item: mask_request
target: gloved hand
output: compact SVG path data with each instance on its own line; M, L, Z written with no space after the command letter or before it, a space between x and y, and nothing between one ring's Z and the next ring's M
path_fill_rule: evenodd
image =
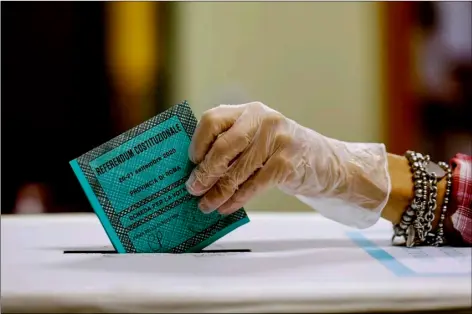
M240 208L254 196L273 186L277 186L286 193L293 195L325 216L344 224L364 229L375 223L387 201L390 190L390 181L387 169L387 154L383 144L348 143L326 137L287 118L280 113L258 102L238 105L221 105L205 112L195 131L189 150L189 158L197 165L187 182L187 187L190 193L202 197L199 204L200 209L204 212L218 211L223 214L229 214Z

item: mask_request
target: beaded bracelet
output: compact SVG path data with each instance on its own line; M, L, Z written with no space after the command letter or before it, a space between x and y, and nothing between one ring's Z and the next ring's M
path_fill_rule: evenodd
M404 154L409 163L412 172L414 184L414 197L412 202L403 214L400 223L393 226L394 232L392 239L392 244L397 236L404 238L407 247L412 247L416 245L432 245L437 246L445 244L444 231L444 222L450 195L452 182L452 172L449 166L443 162L437 164L446 174L446 192L436 233L431 232L437 206L437 184L438 178L434 172L429 173L425 170L430 162L430 158L428 155L424 156L418 152L408 151Z
M407 247L411 247L419 241L423 242L425 237L424 235L425 225L425 218L430 216L428 205L428 193L431 187L428 179L428 175L425 169L430 160L429 155L423 156L422 154L409 151L407 151L405 155L409 162L412 173L413 171L413 176L415 192L415 197L421 197L420 206L416 206L416 214L413 223L408 226L406 242Z
M421 217L425 210L427 193L427 176L424 167L426 159L420 154L415 153L411 151L407 151L405 155L409 163L411 172L412 172L414 184L414 197L412 202L402 216L400 223L394 226L394 234L392 238L392 243L396 237L403 237L405 241L408 241L408 235L415 231L411 226L418 215Z
M432 229L432 224L434 220L435 216L435 212L437 207L437 178L435 173L428 174L429 180L429 188L428 203L427 210L424 216L424 224L422 229L420 229L418 233L419 237L419 243L424 242L431 238L435 236L433 233L430 233Z
M444 233L444 223L446 215L447 209L451 192L452 182L452 169L447 163L443 162L439 162L438 164L446 173L446 191L441 210L440 219L438 223L438 226L435 239L434 246L440 246L446 244Z

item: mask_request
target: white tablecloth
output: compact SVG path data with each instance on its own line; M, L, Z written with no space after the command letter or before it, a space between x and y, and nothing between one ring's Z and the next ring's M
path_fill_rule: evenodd
M389 246L391 227L385 220L370 229L361 232L340 226L315 214L250 214L251 222L212 245L210 249L252 249L245 253L207 253L174 255L164 254L64 254L64 250L97 250L111 245L95 215L52 215L13 217L1 216L1 291L2 311L29 312L240 312L336 312L411 310L436 310L454 308L468 308L472 307L471 249L444 249L428 248L412 250Z

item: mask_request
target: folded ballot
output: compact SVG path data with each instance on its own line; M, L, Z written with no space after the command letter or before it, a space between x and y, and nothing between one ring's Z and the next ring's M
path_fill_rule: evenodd
M174 253L197 252L245 223L250 222L243 208L228 216L221 215L216 211L210 214L204 214L198 208L198 199L187 192L185 183L195 165L188 159L188 149L197 121L187 102L183 102L150 119L77 158L71 161L70 164L88 199L112 243L118 253Z

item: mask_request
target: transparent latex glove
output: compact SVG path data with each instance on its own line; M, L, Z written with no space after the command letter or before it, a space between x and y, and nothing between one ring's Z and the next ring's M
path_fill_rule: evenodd
M207 213L216 210L223 214L230 214L242 207L253 197L274 186L306 203L326 217L347 225L359 228L369 227L377 221L387 201L390 190L390 181L387 170L387 154L383 144L348 143L326 137L287 118L280 113L258 102L238 105L221 105L205 112L195 131L189 150L189 157L197 165L187 182L187 188L191 194L201 196L199 206L202 211Z

